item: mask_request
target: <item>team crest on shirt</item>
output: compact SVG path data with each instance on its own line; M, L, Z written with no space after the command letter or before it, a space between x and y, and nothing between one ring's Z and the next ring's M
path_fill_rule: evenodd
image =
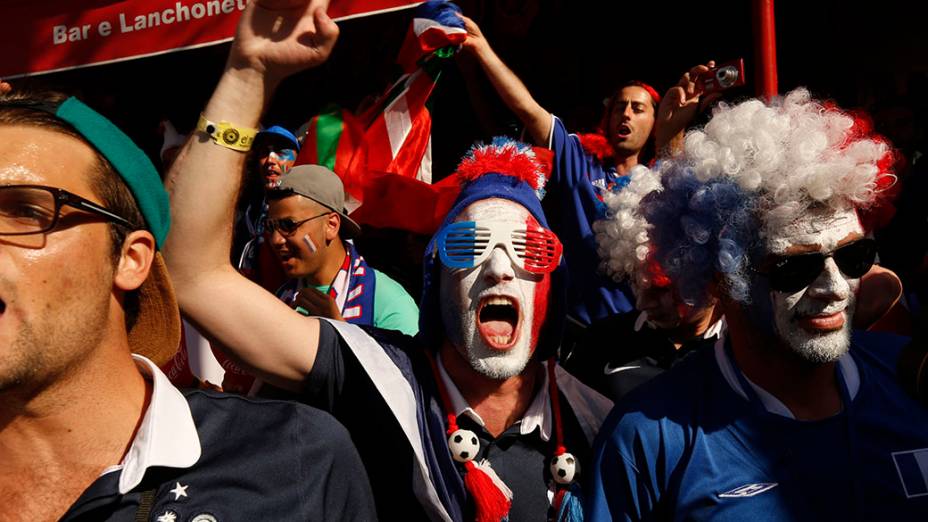
M914 450L895 452L891 453L901 483L907 499L910 498L920 497L928 495L928 448L924 448Z
M778 486L778 483L754 483L750 484L744 485L723 493L719 494L719 498L743 498L752 497L768 491Z

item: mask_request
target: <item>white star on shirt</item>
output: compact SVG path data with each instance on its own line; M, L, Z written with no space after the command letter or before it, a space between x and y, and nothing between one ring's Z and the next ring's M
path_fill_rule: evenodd
M157 522L176 522L177 516L174 512L168 511L163 514L157 518Z
M175 494L175 501L179 500L182 497L189 497L186 491L189 485L182 486L179 482L176 482L176 487L168 492Z

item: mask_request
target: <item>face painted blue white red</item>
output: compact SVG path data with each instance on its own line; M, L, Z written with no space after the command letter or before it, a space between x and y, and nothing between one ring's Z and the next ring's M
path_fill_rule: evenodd
M265 182L266 188L273 188L277 187L280 181L280 177L291 169L295 161L297 154L295 149L282 146L269 145L260 151L259 159L259 163Z
M540 329L546 315L550 281L550 274L534 274L519 268L503 245L496 245L484 262L472 268L450 268L442 265L440 279L440 297L443 325L449 341L477 372L494 379L504 379L520 374L533 354ZM477 201L466 207L456 218L455 222L472 221L478 223L497 222L512 226L538 226L537 222L525 208L512 201L494 198Z
M813 363L823 363L836 360L848 351L856 294L859 287L859 278L849 277L840 270L833 257L827 257L822 271L809 285L795 292L783 292L770 289L764 277L756 278L752 295L756 299L764 299L762 295L766 289L774 333L779 340L802 358ZM764 244L770 258L779 258L806 253L819 253L828 254L863 237L863 230L856 213L852 208L838 211L831 210L804 215L801 220L767 232Z

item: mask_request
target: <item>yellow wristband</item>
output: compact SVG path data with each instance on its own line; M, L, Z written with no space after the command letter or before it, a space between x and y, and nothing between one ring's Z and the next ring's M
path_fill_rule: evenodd
M250 150L258 130L253 128L238 127L228 121L213 122L207 119L201 113L197 126L197 130L204 132L218 145L237 151L246 152Z

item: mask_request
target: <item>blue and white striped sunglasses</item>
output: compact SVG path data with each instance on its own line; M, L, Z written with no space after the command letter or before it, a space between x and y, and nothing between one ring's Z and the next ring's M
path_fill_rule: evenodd
M550 273L558 267L562 253L562 245L554 233L542 227L506 222L482 221L478 223L474 221L464 221L450 224L440 231L436 239L436 249L443 264L450 268L471 268L479 265L486 261L495 247L502 245L515 266L532 273Z

